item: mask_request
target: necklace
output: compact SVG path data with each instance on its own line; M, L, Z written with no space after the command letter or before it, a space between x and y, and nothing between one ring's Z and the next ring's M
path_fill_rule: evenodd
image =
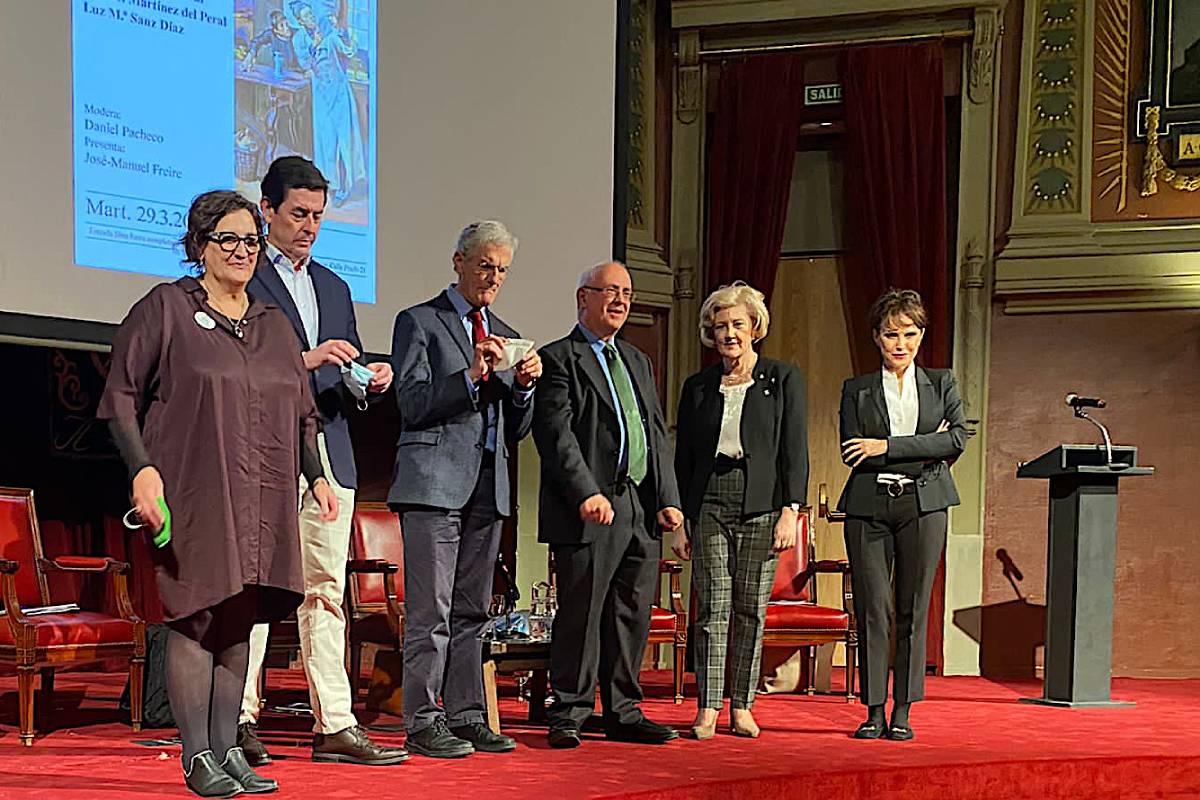
M229 322L233 335L240 340L244 338L244 332L242 327L245 314L248 309L248 298L246 298L246 304L236 319L221 308L214 295L207 286L202 283L207 293L208 304Z

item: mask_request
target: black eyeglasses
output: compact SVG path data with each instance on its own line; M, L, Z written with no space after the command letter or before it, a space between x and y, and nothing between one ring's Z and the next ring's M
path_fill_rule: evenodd
M253 234L242 237L230 232L217 232L207 235L207 240L217 245L223 252L232 254L236 251L239 243L244 245L247 253L257 253L263 245L263 237L257 234Z
M623 299L627 302L632 302L635 297L635 292L631 289L624 288L613 285L605 287L600 287L585 285L582 288L592 291L600 292L606 294L611 301L619 298Z

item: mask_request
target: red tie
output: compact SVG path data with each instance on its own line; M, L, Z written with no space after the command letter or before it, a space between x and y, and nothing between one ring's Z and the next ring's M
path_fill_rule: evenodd
M473 344L477 344L487 337L483 322L483 317L480 309L472 309L467 316L471 323ZM489 378L491 373L486 373L482 379L485 383Z

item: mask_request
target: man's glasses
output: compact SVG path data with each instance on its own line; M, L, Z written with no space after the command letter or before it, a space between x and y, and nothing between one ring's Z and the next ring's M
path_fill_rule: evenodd
M231 254L237 250L238 244L243 244L247 252L251 254L259 251L263 244L263 237L257 234L253 234L241 237L233 233L213 233L206 236L207 240L217 245L223 252Z
M632 289L624 288L613 285L605 287L600 287L585 285L582 288L592 291L604 293L611 301L620 298L631 303L635 297L635 293Z

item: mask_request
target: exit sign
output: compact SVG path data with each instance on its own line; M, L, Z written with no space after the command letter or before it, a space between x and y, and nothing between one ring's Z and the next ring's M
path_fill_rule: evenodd
M842 102L842 84L831 84L809 85L805 86L805 105L819 105L838 104Z

